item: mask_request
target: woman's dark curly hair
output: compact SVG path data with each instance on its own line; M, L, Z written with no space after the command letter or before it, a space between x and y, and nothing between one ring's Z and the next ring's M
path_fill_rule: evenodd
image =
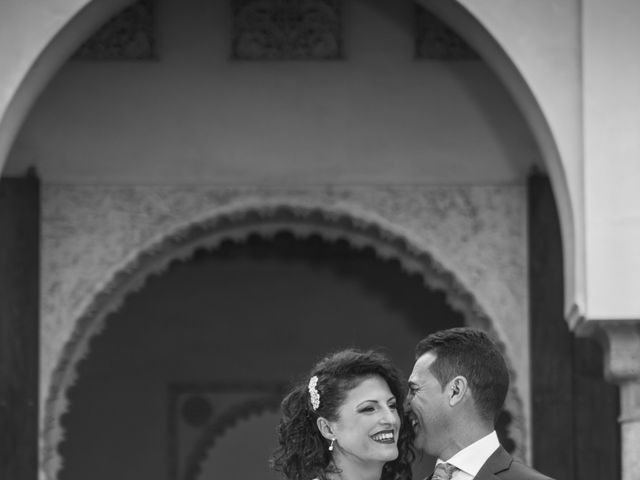
M338 420L338 410L345 400L349 391L357 386L365 379L372 376L383 377L397 401L397 410L402 423L397 444L399 453L397 459L387 462L383 468L381 480L411 480L411 463L414 457L413 444L413 430L406 418L403 403L406 394L404 381L399 371L385 354L372 350L364 351L353 349L346 349L327 356L318 362L308 375L290 391L281 404L282 417L277 429L278 439L278 446L271 460L271 467L283 473L290 480L327 480L327 473L338 473L328 450L328 440L323 437L317 426L317 418L321 416L331 421ZM309 378L316 375L318 379L316 388L319 393L320 403L317 410L313 409L308 389Z

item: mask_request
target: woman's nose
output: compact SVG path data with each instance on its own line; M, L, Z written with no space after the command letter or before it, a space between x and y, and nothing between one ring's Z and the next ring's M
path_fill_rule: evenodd
M396 410L392 409L388 407L384 409L382 414L381 421L386 424L394 425L398 423L399 419Z

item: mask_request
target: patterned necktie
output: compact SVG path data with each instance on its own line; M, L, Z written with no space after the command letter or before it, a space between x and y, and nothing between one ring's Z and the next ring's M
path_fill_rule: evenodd
M452 474L457 468L453 465L446 463L439 463L436 467L432 476L432 480L451 480Z

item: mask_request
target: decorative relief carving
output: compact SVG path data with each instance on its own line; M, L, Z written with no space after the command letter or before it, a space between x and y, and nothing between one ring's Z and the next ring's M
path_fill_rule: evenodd
M155 17L154 12L155 0L139 0L132 5L126 8L107 22L82 45L74 55L73 59L88 60L151 60L157 58L156 49L154 21Z
M217 440L222 437L239 422L268 411L277 413L286 387L286 382L268 384L257 382L253 383L216 382L204 384L173 384L169 386L169 412L170 472L169 477L173 480L197 480L201 475L202 465L208 454L215 446ZM194 424L184 417L187 410L197 403L199 411L207 408L210 413L205 420ZM200 414L197 418L204 418Z
M232 58L244 60L315 60L338 59L342 57L342 40L341 36L342 0L234 0L232 7L233 18L232 43Z
M462 38L446 25L437 17L423 7L415 5L415 56L419 59L446 60L460 60L479 59L478 55Z
M88 352L90 339L103 327L105 315L117 309L127 294L143 285L150 274L163 271L172 260L189 258L197 248L214 248L226 239L245 239L253 233L269 236L285 229L302 238L315 233L328 240L344 239L355 248L371 247L382 258L397 258L406 271L420 273L429 287L445 292L448 303L465 316L467 323L492 332L501 341L515 377L506 407L515 416L509 434L517 443L516 455L526 459L526 406L520 399L528 397L525 356L513 354L526 349L526 337L513 318L526 318L526 255L523 223L524 189L519 187L342 187L275 189L264 188L120 187L75 187L50 185L43 187L42 336L41 391L48 392L47 404L42 406L43 463L49 479L53 479L62 464L56 449L64 433L59 419L67 407L66 391L75 382L77 362Z

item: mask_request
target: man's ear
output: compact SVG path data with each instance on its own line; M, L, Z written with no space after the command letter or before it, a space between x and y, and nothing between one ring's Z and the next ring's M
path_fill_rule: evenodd
M323 417L318 417L317 421L316 421L318 429L323 437L330 441L335 439L335 435L332 428L331 424L328 420Z
M448 393L449 403L450 406L454 406L461 402L465 397L469 395L467 379L463 376L457 376L450 381L447 388L449 389Z

